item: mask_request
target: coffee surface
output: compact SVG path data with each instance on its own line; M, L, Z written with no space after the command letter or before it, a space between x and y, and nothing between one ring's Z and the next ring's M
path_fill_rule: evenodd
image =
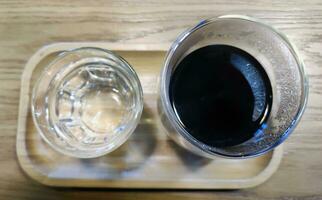
M272 101L272 91L269 79L265 71L259 62L255 58L245 51L235 47L226 45L211 45L196 50L189 54L178 64L173 73L170 82L170 99L174 110L183 127L193 138L211 147L223 147L237 145L242 143L250 139L264 127L266 119L269 114Z

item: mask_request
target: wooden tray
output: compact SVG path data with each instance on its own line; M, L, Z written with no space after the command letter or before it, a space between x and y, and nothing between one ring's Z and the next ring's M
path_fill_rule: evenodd
M114 188L143 188L166 189L232 189L253 187L266 181L277 169L282 157L282 147L258 158L239 160L218 158L213 160L205 159L190 153L170 141L163 131L162 126L158 121L156 105L157 95L157 83L160 71L168 45L147 45L103 43L58 43L41 48L29 61L26 66L22 78L17 137L17 156L22 169L33 179L45 185L64 187L91 187ZM54 151L41 139L34 126L31 115L30 98L33 85L42 69L61 51L86 46L100 47L115 51L128 61L134 68L138 74L143 87L144 95L144 111L139 125L128 141L115 151L103 157L92 159L78 159L65 156Z

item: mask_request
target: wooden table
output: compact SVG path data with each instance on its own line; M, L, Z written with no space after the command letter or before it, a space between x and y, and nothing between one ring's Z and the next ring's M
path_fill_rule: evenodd
M317 0L305 1L300 0L278 1L271 0L263 1L233 1L229 4L222 0L215 1L207 0L190 1L154 0L142 1L122 0L108 1L104 0L88 1L52 1L48 0L40 1L31 0L27 1L7 0L0 2L0 141L0 199L110 199L130 199L134 198L143 199L199 199L203 198L212 199L280 199L285 200L302 199L313 200L322 199L322 122L322 57L322 1ZM56 42L69 41L103 41L129 43L151 43L160 42L169 43L182 31L202 19L223 14L233 14L245 14L260 18L286 33L299 49L300 54L304 60L310 81L310 95L307 108L301 122L294 133L285 143L285 149L284 158L278 171L269 181L253 189L234 191L183 191L115 190L55 189L43 186L28 179L21 170L17 162L15 148L20 82L20 78L26 62L37 49L44 45Z

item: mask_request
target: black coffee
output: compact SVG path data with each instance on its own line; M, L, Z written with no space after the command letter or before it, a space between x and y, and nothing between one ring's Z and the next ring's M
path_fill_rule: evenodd
M265 120L269 114L272 101L272 90L268 76L259 62L252 56L246 52L236 47L225 45L213 45L204 47L192 52L179 63L172 76L170 83L170 97L174 111L182 124L192 137L205 144L212 147L225 147L240 144L251 138L263 128L265 127Z

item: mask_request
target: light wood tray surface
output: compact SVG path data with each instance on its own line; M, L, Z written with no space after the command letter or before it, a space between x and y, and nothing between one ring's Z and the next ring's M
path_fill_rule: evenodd
M170 189L232 189L252 187L260 184L267 180L277 169L282 157L282 146L269 153L256 158L240 160L218 158L213 160L205 159L190 153L170 141L164 132L162 125L158 122L157 103L157 85L158 79L168 45L140 45L105 43L57 43L42 48L30 59L25 68L22 79L17 137L17 156L22 169L33 179L45 185L63 187L139 188ZM137 128L128 141L115 151L103 157L92 159L78 159L65 156L54 151L42 140L36 130L31 117L30 98L33 85L42 69L58 54L65 50L87 46L105 48L116 52L129 62L138 74L144 91L144 108L141 120Z

